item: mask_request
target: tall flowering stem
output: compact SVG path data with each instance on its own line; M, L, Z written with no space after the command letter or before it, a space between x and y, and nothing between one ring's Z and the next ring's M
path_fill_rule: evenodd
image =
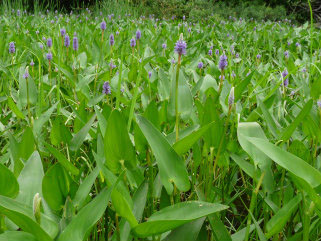
M220 57L219 64L219 68L221 71L220 82L219 89L219 93L221 93L223 84L224 76L224 70L227 66L228 65L227 56L223 53Z
M27 67L24 74L23 73L23 77L26 81L27 98L27 102L28 116L30 126L32 126L31 113L30 108L29 93L29 87L28 80L29 76L29 72L28 68L30 67Z
M178 141L179 137L179 121L178 104L178 91L179 75L179 71L181 63L181 55L179 55L178 58L178 63L176 72L176 76L175 91L175 110L176 120L175 124L176 136L176 141Z
M179 121L178 102L178 90L179 76L179 72L181 64L181 56L186 54L186 51L187 45L185 41L183 41L183 35L181 34L180 38L176 43L175 48L175 52L178 53L178 61L176 73L175 95L175 110L176 120L175 125L176 137L176 141L178 141L179 137Z

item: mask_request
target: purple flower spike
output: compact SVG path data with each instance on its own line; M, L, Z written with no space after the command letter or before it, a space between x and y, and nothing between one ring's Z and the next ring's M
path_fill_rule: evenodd
M108 81L106 81L106 83L105 81L103 85L103 89L102 93L108 95L112 94L111 93L111 89L110 85Z
M24 80L25 79L29 78L29 74L28 67L27 67L24 74L23 75Z
M300 45L301 44L297 42L296 45L296 47L299 47Z
M152 72L150 71L148 72L149 80L151 78L152 74Z
M137 40L141 39L141 31L138 29L136 32L136 38Z
M10 42L9 45L9 53L13 54L14 52L15 54L15 46L14 42Z
M287 79L285 79L283 83L285 88L286 87L287 87L289 83L288 77Z
M106 22L104 21L102 21L100 25L102 31L103 29L103 32L106 28Z
M212 54L212 50L211 48L208 52L208 55L211 56L212 56L213 52Z
M167 47L166 43L163 43L162 46L163 49L166 49Z
M47 60L51 61L53 57L51 52L47 53L46 56Z
M136 45L136 41L135 38L132 38L130 41L130 45L133 49Z
M262 56L259 54L257 54L256 58L259 59L261 59Z
M52 46L52 40L53 39L49 38L47 40L47 45L50 49Z
M175 52L179 54L180 55L184 55L186 54L186 50L187 46L186 42L182 40L178 40L175 45Z
M318 106L321 110L321 100L318 100L317 103Z
M285 58L288 59L289 57L289 51L285 51L284 54Z
M284 78L289 74L286 68L282 73L282 77Z
M78 43L78 39L75 35L75 37L73 37L73 48L76 52L77 51L79 47Z
M66 34L64 38L64 46L68 48L70 45L70 38L68 34Z
M217 48L215 51L216 56L217 55L219 55L219 50Z
M229 106L232 106L234 103L235 98L234 95L234 87L232 87L230 93L229 97L228 98L228 102Z
M60 33L62 37L65 36L66 32L66 31L63 27L60 31Z
M113 46L115 41L114 40L114 35L112 34L110 34L110 36L109 40L110 46Z
M33 60L31 60L30 65L30 66L34 66L34 64Z
M202 69L204 66L203 62L199 62L197 67L200 69Z
M220 56L219 65L219 67L221 70L222 71L226 68L228 64L227 58L228 57L224 54Z

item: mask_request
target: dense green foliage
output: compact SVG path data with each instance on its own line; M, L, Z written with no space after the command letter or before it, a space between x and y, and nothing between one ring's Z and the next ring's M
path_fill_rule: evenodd
M116 14L120 12L135 13L148 16L152 14L159 18L175 16L180 18L184 15L188 18L193 18L202 19L213 14L219 17L228 17L230 16L238 18L253 18L257 20L281 20L286 18L303 22L309 20L309 8L308 1L294 0L245 0L241 1L237 0L151 0L100 0L102 1L94 0L60 0L56 1L50 0L3 0L2 4L2 8L27 9L28 11L49 9L54 10L61 10L67 12L89 8L92 10L100 10L105 9L109 12ZM319 7L321 4L321 0L311 0L312 7L315 19L321 22L321 10Z
M86 10L79 13L37 12L33 15L26 12L11 9L1 15L0 24L0 115L0 241L54 241L151 240L178 241L303 240L320 240L321 216L321 150L321 61L320 57L321 37L318 31L307 24L298 26L287 20L276 22L230 18L224 20L214 15L200 21L133 16Z

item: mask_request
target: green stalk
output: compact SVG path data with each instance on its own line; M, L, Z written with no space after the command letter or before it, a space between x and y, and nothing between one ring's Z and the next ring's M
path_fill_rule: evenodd
M28 82L28 78L26 78L26 82L27 96L27 102L28 116L30 126L32 127L31 114L30 108L29 93Z
M252 220L251 216L251 212L252 214L256 205L257 199L257 195L258 193L263 180L264 174L265 173L262 173L257 185L255 189L253 190L251 199L249 212L247 221L247 225L245 237L244 241L248 241L249 239L249 232L251 224L251 220Z
M154 206L153 193L153 185L154 187L153 182L154 182L153 173L153 168L150 156L149 148L148 150L147 148L146 153L146 157L149 168L149 182L150 198L150 202L151 206L150 215L153 214L154 210Z
M312 44L312 41L313 37L312 39L313 25L313 13L311 4L310 0L308 0L308 3L310 11L310 19L311 23L310 32L310 60L311 58L310 62L310 66L311 68L312 60L313 48Z
M136 105L136 101L138 94L138 87L140 83L140 78L141 68L141 64L139 68L139 73L136 80L136 84L135 86L133 98L131 104L129 117L127 129L128 129L129 132L131 125L131 123L133 118L135 103Z
M218 161L220 156L223 145L223 141L226 133L227 131L229 121L232 109L232 107L229 107L229 109L227 117L225 122L224 127L223 133L220 139L220 141L218 149L214 162L213 170L214 180L215 178L215 172L217 164Z
M175 93L175 109L176 121L175 125L176 135L176 143L179 139L179 121L178 104L178 91L179 75L179 71L181 63L181 55L179 55L178 58L178 62L176 74L176 78Z
M116 105L116 109L119 109L120 101L121 84L122 75L122 71L123 55L123 51L121 51L121 58L120 67L119 74L118 85L117 92Z

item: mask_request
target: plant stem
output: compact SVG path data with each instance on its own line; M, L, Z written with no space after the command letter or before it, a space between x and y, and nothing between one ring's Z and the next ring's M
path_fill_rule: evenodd
M253 213L254 207L255 209L257 199L257 195L258 193L263 180L264 174L265 173L262 173L257 185L255 189L253 190L251 199L249 212L247 222L246 234L245 235L244 241L248 241L249 239L249 233L251 222L251 213Z
M176 78L175 93L175 108L176 122L175 126L176 134L176 143L179 139L179 121L178 104L178 91L179 75L179 71L181 63L181 55L179 55L178 58L178 62L176 74Z

